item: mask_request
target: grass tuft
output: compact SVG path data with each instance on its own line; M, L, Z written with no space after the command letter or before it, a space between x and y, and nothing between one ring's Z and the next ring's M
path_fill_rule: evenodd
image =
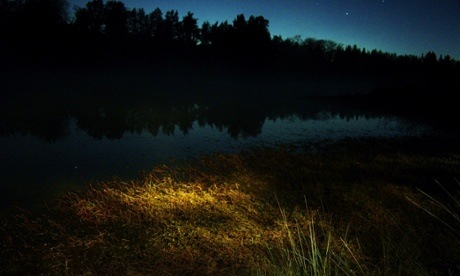
M420 189L418 189L425 197L429 199L431 205L436 207L444 212L444 215L448 215L446 219L445 216L436 214L435 211L431 211L429 206L425 207L410 198L407 199L419 208L423 210L438 221L444 225L457 240L458 243L460 243L460 189L456 190L458 191L452 192L448 191L442 184L435 180L435 182L445 193L446 199L437 199L433 196L425 192ZM456 178L455 181L459 189L460 187L460 183Z
M216 154L174 168L158 166L138 180L124 181L117 179L103 183L93 183L84 191L69 194L52 206L48 212L37 216L24 211L16 215L2 218L0 226L0 274L113 274L204 275L208 274L231 275L381 275L415 275L459 273L460 253L459 240L459 194L452 192L452 185L441 186L442 193L430 188L430 178L446 179L460 174L459 153L454 151L425 152L384 141L380 144L351 142L331 146L316 153L285 148L256 150L234 154Z
M333 230L331 221L326 219L325 216L318 211L309 210L308 205L304 214L295 212L293 220L289 218L285 210L280 207L281 221L278 223L282 225L282 230L285 235L285 239L280 239L278 244L273 248L270 249L270 256L269 260L277 275L355 275L360 274L364 275L364 270L361 266L358 259L362 258L359 248L354 247L359 246L347 241L346 232L343 237L339 237Z

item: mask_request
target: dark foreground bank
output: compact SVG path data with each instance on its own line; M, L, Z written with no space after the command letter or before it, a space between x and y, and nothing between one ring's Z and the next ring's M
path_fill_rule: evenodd
M1 218L0 273L69 274L91 273L102 274L120 273L173 275L178 274L218 274L223 275L252 273L299 274L409 274L460 273L460 224L458 220L459 201L460 150L454 139L429 139L347 141L325 146L308 145L303 148L260 149L236 154L216 154L173 168L159 166L138 180L128 181L115 180L104 183L93 183L83 192L66 196L55 204L50 204L50 210L41 216L29 215L26 210L18 216Z

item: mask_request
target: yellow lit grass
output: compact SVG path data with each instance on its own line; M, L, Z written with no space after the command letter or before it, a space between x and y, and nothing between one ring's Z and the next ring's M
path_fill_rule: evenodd
M422 210L415 208L406 198L424 199L423 194L410 185L428 183L424 174L428 168L438 175L455 175L458 171L458 159L447 157L417 156L387 151L375 152L360 148L360 152L353 150L353 154L332 151L319 155L293 153L283 149L254 151L247 153L208 156L195 163L174 168L158 167L140 180L132 181L116 180L90 187L85 193L68 195L50 213L38 218L23 215L6 220L2 225L1 272L44 274L156 274L160 275L205 274L233 275L237 274L300 275L424 274L439 265L441 258L450 258L450 265L460 258L452 250L443 252L438 246L449 242Z
M153 248L155 257L150 264L144 264L143 269L150 266L152 270L167 273L182 273L189 272L214 273L229 267L237 270L249 266L248 262L254 259L253 249L261 246L261 234L264 230L263 220L259 214L263 208L247 194L240 190L237 183L217 186L213 185L206 187L199 183L187 183L176 182L170 178L156 180L148 178L144 185L137 185L133 183L122 183L117 187L104 187L100 189L93 189L85 199L78 197L73 197L71 201L71 208L80 219L93 225L115 225L122 228L133 229L142 237L143 246ZM137 241L129 239L129 235L125 235L122 239L127 246L132 243L137 245ZM140 248L137 254L142 253Z
M19 252L8 252L20 257L10 264L10 271L21 270L20 262L26 262L38 272L67 273L158 273L162 275L175 274L229 274L255 272L259 273L270 272L275 268L279 271L290 271L290 264L273 261L272 257L276 256L275 260L286 257L283 244L295 242L287 225L308 229L316 218L315 212L297 210L289 220L284 210L273 204L273 194L268 189L267 183L238 168L243 163L243 159L228 155L214 156L215 165L206 166L206 173L193 167L185 167L172 170L166 167L156 168L155 173L149 174L141 181L114 181L90 188L82 195L72 194L63 199L53 214L34 221L24 216L16 218L15 227L24 230L23 234L10 233L10 247ZM34 242L35 235L43 238L44 244L22 245ZM23 240L23 244L14 244L17 237ZM327 245L333 251L330 235ZM35 257L39 250L41 256L37 260ZM340 237L334 237L336 242L340 243ZM30 232L29 236L23 237L24 232ZM319 245L314 236L315 247ZM202 165L210 161L205 158Z

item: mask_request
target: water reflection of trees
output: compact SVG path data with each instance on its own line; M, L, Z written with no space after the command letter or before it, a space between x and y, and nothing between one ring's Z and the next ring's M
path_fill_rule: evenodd
M196 17L190 12L181 18L177 11L171 10L164 13L158 8L148 13L142 9L128 9L122 2L93 0L77 10L73 17L68 15L65 0L23 0L19 1L0 1L0 133L6 135L16 132L33 134L51 140L64 136L69 118L75 118L79 126L95 138L119 138L127 131L135 133L146 129L155 135L161 132L172 134L177 127L186 134L195 122L228 131L232 136L253 136L259 134L265 118L280 118L294 114L304 119L313 118L322 110L353 117L358 106L362 113L377 116L388 113L426 120L449 127L457 114L456 95L460 88L460 63L447 56L437 56L433 51L420 56L400 56L380 51L361 49L357 46L345 46L332 41L297 37L285 39L278 36L270 37L269 21L262 16L237 15L232 22L203 23L200 28ZM330 96L349 95L327 103L310 100L312 95ZM355 94L373 95L364 100ZM460 129L455 121L451 128Z
M70 119L75 120L78 127L97 139L120 139L126 133L140 133L146 130L155 136L161 133L172 135L176 131L186 134L193 128L195 122L200 126L210 126L219 130L228 132L232 137L258 136L266 119L281 119L295 115L303 120L312 119L322 119L320 115L326 113L336 116L352 119L357 116L380 117L385 113L371 108L364 110L364 105L352 106L341 101L326 101L324 97L315 97L307 95L300 96L296 93L276 87L268 88L265 82L236 80L222 83L216 82L212 84L203 85L203 79L198 79L193 82L177 79L168 88L166 83L152 78L149 83L143 82L137 84L137 79L123 78L113 78L108 88L105 81L83 82L69 82L69 79L60 79L61 83L50 84L45 81L46 87L40 87L41 82L28 87L29 91L18 91L9 94L0 104L0 134L4 136L15 133L30 134L51 141L67 136Z

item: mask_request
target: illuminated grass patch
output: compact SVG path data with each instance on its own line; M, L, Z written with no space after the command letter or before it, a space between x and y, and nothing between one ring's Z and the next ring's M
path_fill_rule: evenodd
M458 248L446 246L454 240L440 223L406 199L410 198L421 204L430 204L430 199L417 188L429 188L435 184L430 176L453 180L459 173L459 155L454 152L424 153L404 152L402 147L389 151L384 142L379 148L369 144L333 146L319 154L281 149L262 149L244 153L207 156L193 164L186 164L173 169L163 166L154 169L139 180L128 181L116 180L91 185L85 192L65 196L47 214L37 217L25 213L3 219L0 233L2 258L0 262L1 273L64 274L156 274L160 275L207 274L312 275L419 274L455 272L460 258ZM432 213L442 217L442 210L432 209Z

